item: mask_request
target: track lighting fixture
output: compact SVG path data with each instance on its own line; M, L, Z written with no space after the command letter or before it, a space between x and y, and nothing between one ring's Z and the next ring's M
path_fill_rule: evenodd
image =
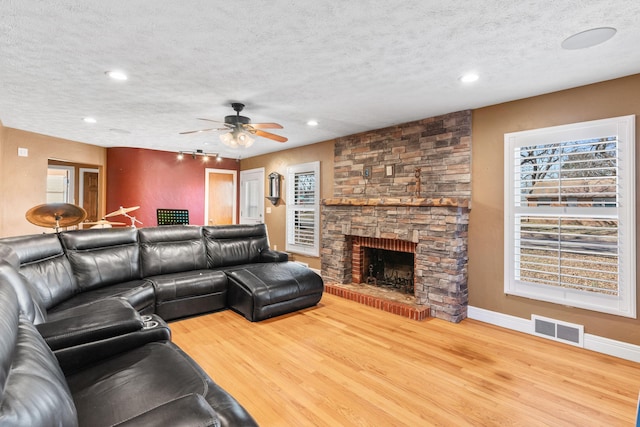
M177 157L178 160L183 160L185 154L190 154L194 160L201 156L203 162L208 162L211 157L215 157L217 161L222 161L222 157L217 153L207 153L202 150L197 150L190 152L178 152Z

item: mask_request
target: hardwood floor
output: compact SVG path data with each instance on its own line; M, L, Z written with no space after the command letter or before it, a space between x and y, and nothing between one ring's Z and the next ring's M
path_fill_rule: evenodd
M318 307L253 324L230 310L172 323L173 340L199 363L213 379L241 402L261 426L626 426L633 425L640 384L640 365L635 363L470 320L457 324L435 319L418 322L326 294Z

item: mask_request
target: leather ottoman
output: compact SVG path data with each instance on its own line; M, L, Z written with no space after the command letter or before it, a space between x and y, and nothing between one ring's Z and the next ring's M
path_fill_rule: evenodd
M320 276L311 270L293 262L254 264L226 271L229 281L228 296L228 306L251 321L259 321L316 305L320 301L323 291L323 282Z

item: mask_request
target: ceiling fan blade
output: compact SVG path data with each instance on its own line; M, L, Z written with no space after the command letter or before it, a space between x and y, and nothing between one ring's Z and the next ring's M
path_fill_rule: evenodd
M217 131L228 130L230 129L226 127L224 128L212 128L197 130L182 132L178 133L181 134L188 134L205 132L212 131Z
M205 132L213 130L213 128L208 128L210 129L205 129L189 131L181 132L178 134L189 134L196 133Z
M285 137L268 132L256 129L253 133L258 136L259 136L277 141L283 143L288 141L289 140Z
M258 129L283 129L283 126L277 123L251 123L250 125L255 128Z
M208 119L204 118L197 118L197 120L210 121L208 122L220 123L224 124L225 123L217 120Z

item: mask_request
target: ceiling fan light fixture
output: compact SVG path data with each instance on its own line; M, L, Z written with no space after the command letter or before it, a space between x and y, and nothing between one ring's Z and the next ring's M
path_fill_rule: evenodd
M253 144L255 139L247 132L241 131L242 132L238 132L238 134L236 138L238 142L238 144L245 147L249 147Z
M225 134L220 135L221 141L226 145L230 147L238 147L236 146L248 147L252 146L255 140L248 132L241 130L234 129L233 131Z
M221 142L226 145L230 147L236 147L237 143L231 131L230 133L221 134L220 137Z

